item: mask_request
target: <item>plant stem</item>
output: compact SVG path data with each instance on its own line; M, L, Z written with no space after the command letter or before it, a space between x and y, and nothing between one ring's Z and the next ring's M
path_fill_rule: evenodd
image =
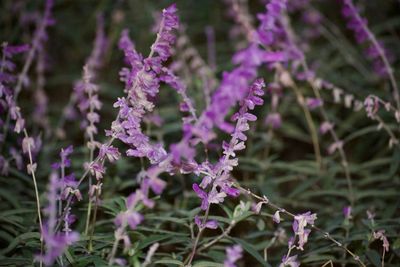
M308 108L305 105L305 100L303 95L297 86L294 82L290 83L292 84L291 88L292 88L296 95L297 100L303 111L308 126L312 141L314 149L317 165L319 167L320 171L323 167L322 159L320 149L318 138L317 131L310 112Z
M207 249L208 248L212 246L218 242L223 238L229 235L230 232L236 224L237 223L233 220L227 228L217 237L208 243L204 245L200 248L199 248L197 252L200 252Z
M89 238L89 242L88 247L90 253L92 250L92 246L93 238L95 227L96 220L98 208L98 204L100 192L99 188L100 184L100 181L98 181L96 189L96 193L94 211L91 224L91 230Z
M41 213L40 207L41 207L40 201L38 188L37 184L35 171L33 165L33 159L30 144L29 142L28 146L28 150L29 160L31 168L31 174L34 185L35 194L36 200L37 212L39 223L41 235L40 236L41 250L40 254L42 255L43 251L43 235L42 237L43 230L43 226L42 222ZM29 136L25 127L23 131L26 138L29 138ZM40 265L41 267L43 263L41 259L40 261Z
M196 253L197 246L200 239L201 235L205 228L200 226L199 225L199 230L197 235L193 246L192 251L189 257L185 262L187 261L187 263L185 263L185 266L190 267L194 257ZM204 225L206 222L208 218L210 206L210 204L209 203L205 213L202 223Z

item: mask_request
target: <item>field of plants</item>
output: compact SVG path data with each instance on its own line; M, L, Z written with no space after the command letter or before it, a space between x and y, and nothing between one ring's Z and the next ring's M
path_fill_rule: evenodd
M388 0L140 0L1 0L0 6L0 266L66 266L199 267L400 266L400 1Z

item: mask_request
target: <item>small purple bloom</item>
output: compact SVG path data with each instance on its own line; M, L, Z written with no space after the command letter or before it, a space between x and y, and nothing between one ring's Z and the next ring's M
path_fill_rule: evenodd
M308 98L306 99L306 103L307 107L311 110L314 109L323 105L323 103L322 99L318 98Z
M269 114L268 114L265 120L266 125L267 125L273 128L273 129L277 129L281 127L282 122L281 119L281 115L278 113L271 113Z
M98 180L102 179L105 172L104 166L100 163L96 162L93 162L89 165L89 169L92 175Z
M313 225L315 220L316 220L317 216L316 214L311 214L310 210L308 212L301 214L295 216L294 219L292 226L296 236L298 236L299 240L298 241L298 249L302 250L305 248L303 248L305 244L308 240L308 237L311 231L311 230L304 228L308 225Z
M320 133L324 135L325 134L329 131L332 130L334 125L331 123L326 121L321 124L319 129Z
M299 267L300 265L300 264L297 260L297 255L291 256L289 257L285 255L282 259L282 261L280 265L278 266L281 267L289 266L292 267Z
M350 219L352 216L352 207L350 206L345 206L343 209L343 214L346 219Z
M208 196L206 192L201 189L200 188L195 182L192 187L193 187L193 189L201 200L202 200L201 209L206 210L209 204L208 200Z
M280 216L280 212L279 210L275 212L273 216L273 221L278 224L279 224L281 220Z
M117 148L110 145L102 144L99 151L99 156L102 158L108 157L106 158L111 162L113 162L119 159L120 155L120 154Z
M226 257L224 263L224 267L237 267L236 262L243 257L243 250L241 246L239 245L233 245L235 246L227 247L226 250Z

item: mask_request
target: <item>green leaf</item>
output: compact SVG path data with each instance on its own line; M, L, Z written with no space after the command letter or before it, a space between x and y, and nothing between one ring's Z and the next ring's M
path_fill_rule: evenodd
M184 266L183 262L179 261L180 260L170 259L165 259L161 260L155 261L155 264L166 264L164 265L170 264L180 266Z
M198 261L200 262L195 262L193 265L193 267L223 267L224 265L220 263L218 263L207 261Z

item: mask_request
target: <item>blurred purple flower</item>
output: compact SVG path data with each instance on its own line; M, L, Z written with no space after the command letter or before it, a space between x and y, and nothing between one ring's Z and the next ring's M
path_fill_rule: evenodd
M243 257L243 250L241 246L239 245L233 245L235 246L227 247L226 250L226 257L224 263L224 267L237 267L236 262Z

